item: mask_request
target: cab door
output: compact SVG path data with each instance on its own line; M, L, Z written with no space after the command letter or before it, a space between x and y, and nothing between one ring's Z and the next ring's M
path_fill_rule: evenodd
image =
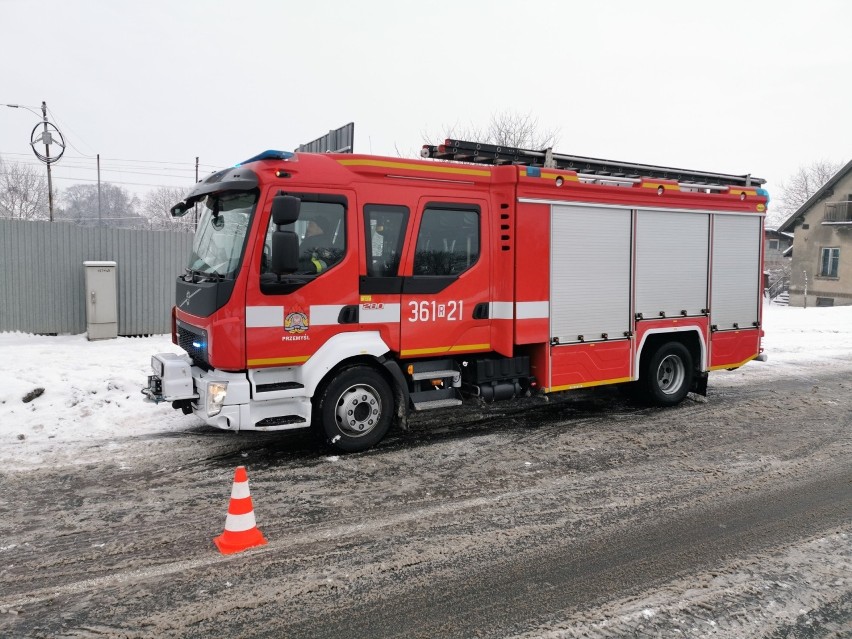
M490 226L487 222L488 206L486 200L425 197L420 199L414 220L412 237L405 259L400 310L401 357L406 358L441 356L491 351L489 305L491 299Z

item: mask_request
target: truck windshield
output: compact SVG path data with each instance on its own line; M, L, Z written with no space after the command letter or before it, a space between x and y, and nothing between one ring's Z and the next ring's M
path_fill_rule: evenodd
M195 235L187 269L191 274L216 278L232 278L239 267L245 242L245 236L258 198L257 191L209 195L198 204L201 211L198 227Z

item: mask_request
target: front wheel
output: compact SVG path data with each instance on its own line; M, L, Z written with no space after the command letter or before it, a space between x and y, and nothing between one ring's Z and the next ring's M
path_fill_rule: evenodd
M322 439L329 445L343 452L354 452L366 450L379 442L389 430L394 412L394 399L390 386L383 376L375 370L366 366L355 366L343 370L327 385L318 400L315 411L315 426Z
M681 402L686 396L692 384L693 370L692 358L687 348L679 342L668 342L659 347L653 354L644 361L640 375L640 383L644 388L646 396L650 403L660 406L672 406Z

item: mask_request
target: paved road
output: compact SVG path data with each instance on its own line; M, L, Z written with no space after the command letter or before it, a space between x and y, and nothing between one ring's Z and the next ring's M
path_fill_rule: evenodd
M562 403L539 399L417 419L410 434L393 437L375 451L338 458L318 450L306 434L235 436L192 424L168 436L132 436L102 445L101 463L49 467L2 476L0 507L0 637L182 636L339 637L481 637L668 636L843 636L852 635L852 434L852 383L834 367L803 367L778 380L747 369L718 377L706 402L697 397L672 410L638 409L607 389ZM219 556L210 540L222 531L234 466L247 465L257 519L270 544L235 556Z

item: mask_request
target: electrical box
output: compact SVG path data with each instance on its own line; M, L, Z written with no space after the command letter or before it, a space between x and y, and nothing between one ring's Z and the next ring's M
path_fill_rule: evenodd
M85 277L85 287L87 319L87 334L89 340L109 339L117 337L117 287L116 283L117 263L113 261L84 261Z

